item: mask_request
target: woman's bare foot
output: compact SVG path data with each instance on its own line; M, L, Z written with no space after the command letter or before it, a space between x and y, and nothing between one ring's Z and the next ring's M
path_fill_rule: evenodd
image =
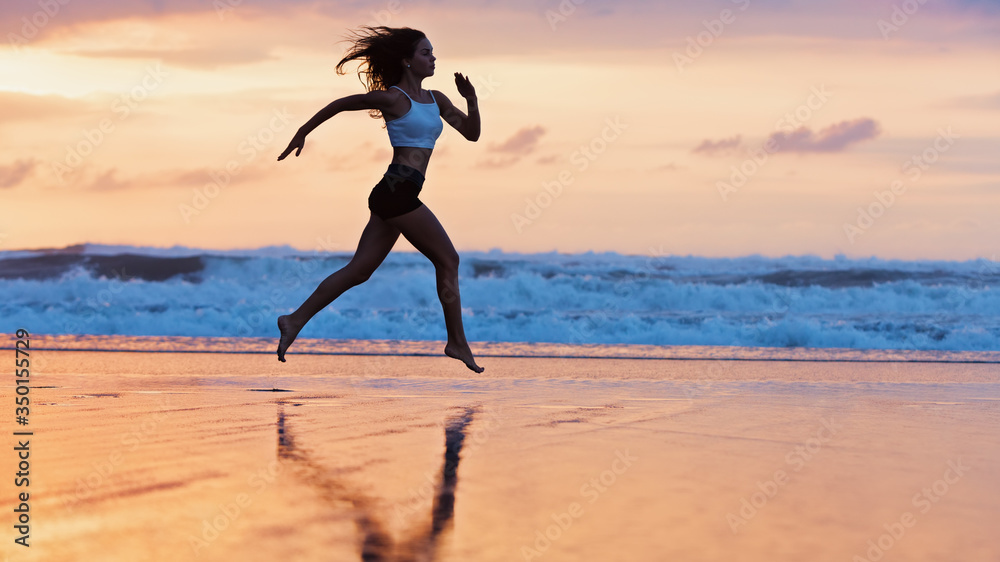
M277 350L278 360L282 362L286 362L284 356L286 351L296 338L302 326L294 323L289 315L284 315L277 318L277 323L280 333L280 337Z
M464 362L467 367L477 373L483 372L485 368L478 366L475 362L474 357L471 350L467 344L463 346L449 342L444 349L444 353L448 356Z

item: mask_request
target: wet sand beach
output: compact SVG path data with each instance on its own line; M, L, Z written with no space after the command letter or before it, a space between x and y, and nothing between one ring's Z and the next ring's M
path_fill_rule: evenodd
M483 357L487 372L477 376L447 357L290 355L286 365L257 354L41 351L31 375L31 425L27 428L9 425L2 504L6 522L2 552L15 561L342 561L363 560L412 561L659 561L987 561L1000 559L1000 543L993 530L1000 514L1000 444L1000 364L979 364L524 358ZM14 431L30 429L30 549L14 544L15 472Z

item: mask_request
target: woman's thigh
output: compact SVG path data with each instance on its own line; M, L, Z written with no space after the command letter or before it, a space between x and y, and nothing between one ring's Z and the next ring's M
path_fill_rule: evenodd
M362 234L355 254L348 266L361 274L368 276L380 265L391 250L400 235L400 231L377 216L373 213Z
M458 261L458 254L443 227L435 216L425 204L408 213L388 219L387 223L395 228L419 251L431 260L436 266L457 267Z

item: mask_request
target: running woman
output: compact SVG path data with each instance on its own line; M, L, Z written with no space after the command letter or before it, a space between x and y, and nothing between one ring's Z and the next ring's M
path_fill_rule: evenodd
M366 110L374 117L384 119L393 153L388 169L369 197L370 218L361 235L356 252L348 264L325 279L294 312L277 318L280 337L277 352L279 361L285 362L285 353L305 324L316 314L347 290L366 281L385 258L401 234L435 266L438 295L443 309L448 338L444 353L463 362L470 369L478 373L485 369L477 365L464 333L458 279L459 256L445 230L432 212L418 198L435 142L443 128L442 119L470 141L478 141L481 125L475 90L469 79L460 73L454 73L457 91L467 101L468 115L456 107L441 91L421 89L423 80L434 75L436 57L425 34L414 29L365 26L351 38L353 45L336 67L338 74L345 74L344 65L355 60L360 61L358 72L368 92L347 96L334 101L322 109L299 129L278 159L282 160L294 150L297 158L302 151L306 136L319 125L340 112Z

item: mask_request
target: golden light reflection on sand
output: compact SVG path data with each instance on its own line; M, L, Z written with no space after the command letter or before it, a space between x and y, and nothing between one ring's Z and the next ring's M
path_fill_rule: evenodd
M278 368L273 357L253 354L48 352L32 375L37 409L34 414L31 551L4 551L20 560L341 560L775 560L850 560L881 540L893 558L911 561L993 559L1000 549L976 538L988 535L1000 488L993 476L1000 463L992 428L997 411L1000 370L993 364L962 364L798 363L594 359L490 358L485 377L470 378L447 357L393 357L372 369L366 356L296 356ZM900 538L882 537L907 512L917 521ZM935 501L919 497L928 488Z

